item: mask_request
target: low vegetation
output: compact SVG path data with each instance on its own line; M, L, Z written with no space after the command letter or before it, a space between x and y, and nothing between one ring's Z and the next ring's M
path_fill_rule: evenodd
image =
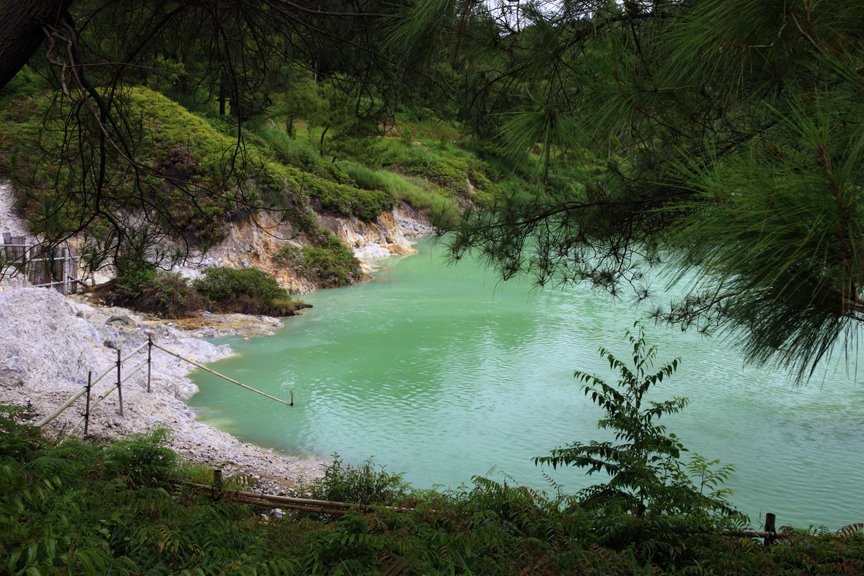
M120 306L166 318L179 318L189 316L207 307L207 300L189 285L187 281L176 274L149 267L142 266L121 271L114 280L98 288L97 292L107 304Z
M290 297L289 293L267 274L255 268L235 269L220 267L205 269L203 278L190 283L176 274L149 267L138 267L121 271L113 281L99 289L103 299L112 305L121 306L167 318L179 318L191 316L203 310L221 313L242 313L284 317L293 315L307 305Z
M368 575L487 574L491 575L556 574L657 575L712 574L814 575L853 574L864 572L864 537L842 539L821 531L792 532L769 548L752 539L723 536L699 507L673 515L615 513L586 506L575 497L551 496L523 487L503 485L485 478L474 478L473 485L448 492L412 491L400 478L369 462L355 467L336 460L312 491L315 496L362 504L354 513L337 517L288 512L280 518L263 509L212 498L183 486L182 480L202 481L203 466L183 464L165 444L168 433L162 429L114 443L68 439L58 443L46 440L34 428L22 422L19 408L0 407L0 571L9 575L102 574L361 574ZM398 512L386 506L412 507L414 511ZM229 477L226 488L241 487Z
M363 275L358 261L350 250L335 236L331 236L324 246L294 246L287 243L273 259L277 264L289 268L299 275L313 280L319 287L330 288L342 286L354 283L362 279Z
M192 287L210 302L209 310L216 312L237 312L249 314L262 314L274 316L292 316L299 309L306 307L302 302L292 300L286 289L280 287L277 281L262 271L255 268L234 269L223 267L212 267L204 270L204 277L193 282Z

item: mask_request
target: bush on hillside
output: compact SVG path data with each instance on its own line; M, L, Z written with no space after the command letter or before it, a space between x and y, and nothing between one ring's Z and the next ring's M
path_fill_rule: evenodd
M179 318L191 316L196 312L207 307L207 301L182 278L177 274L157 270L145 265L122 270L115 279L104 287L104 300L111 305L124 307L162 317Z
M365 190L319 178L311 177L304 182L304 188L308 190L311 198L321 210L347 216L355 216L367 222L374 222L382 212L393 207L393 198L386 192L379 190Z
M167 447L170 436L169 430L162 428L157 428L145 434L132 434L127 438L113 443L106 448L104 464L107 470L112 473L126 476L131 484L136 486L155 485L172 480L177 469L178 461L177 454Z
M319 287L328 288L343 286L358 282L364 277L358 261L350 250L336 237L331 235L324 246L300 247L286 244L274 258L275 262L291 269L298 274L311 280Z
M166 318L180 318L193 316L202 309L220 313L239 313L275 316L291 316L308 305L298 301L293 301L287 291L278 285L277 281L262 271L254 268L234 269L219 267L204 270L204 277L190 284L179 275L157 270L151 266L141 265L123 271L112 281L100 289L104 300L111 305L120 306Z
M293 301L287 291L279 285L277 281L262 271L255 268L234 269L222 267L215 267L204 270L204 278L196 280L193 284L194 288L209 301L211 311L224 313L235 312L250 314L263 314L273 316L292 316L298 310L308 306L301 302Z
M324 476L313 484L311 492L313 497L317 499L350 503L361 505L379 504L390 505L398 503L408 495L409 487L400 474L389 474L383 466L376 465L371 459L357 466L345 464L339 454L334 454L333 462L326 468Z

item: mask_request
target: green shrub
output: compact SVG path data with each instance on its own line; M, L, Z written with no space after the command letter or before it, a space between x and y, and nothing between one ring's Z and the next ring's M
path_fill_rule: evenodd
M331 235L324 246L299 247L286 244L274 258L274 262L292 269L296 273L311 280L319 287L329 288L347 285L360 281L363 277L359 262L348 248L337 238Z
M384 164L399 172L422 177L442 188L451 194L461 196L466 193L469 170L473 170L476 174L482 174L479 162L472 155L451 145L436 143L432 145L407 145L401 142L390 145L384 158Z
M43 454L31 460L27 465L27 469L42 478L58 478L66 485L73 484L80 481L82 476L88 471L97 470L101 464L102 450L98 447L74 437L66 439L58 444L45 449Z
M364 190L317 177L311 176L304 179L303 184L313 200L317 200L318 207L322 210L332 212L346 216L355 216L365 221L372 222L376 220L382 211L392 208L394 199L387 193L379 190Z
M126 159L109 147L109 164L101 200L105 210L119 212L142 210L142 203L159 209L160 215L151 214L164 232L205 248L222 239L225 223L242 219L256 209L273 206L282 209L305 230L309 222L302 220L309 206L308 199L286 168L272 161L251 142L239 147L235 138L225 134L209 120L193 113L158 93L143 87L133 87L116 93L117 104L128 113L131 144L139 164L154 169L133 172ZM44 90L33 94L10 97L0 108L0 170L15 186L17 208L27 217L31 230L51 237L62 236L90 215L93 200L79 189L85 173L76 140L90 136L79 132L76 123L67 124L68 105L60 93ZM92 225L105 222L98 216Z
M0 91L0 102L11 100L43 91L48 87L45 79L39 75L29 66L25 65Z
M323 477L311 485L313 498L324 500L352 503L360 505L381 504L389 505L398 503L406 497L409 488L402 478L402 474L390 474L382 467L369 460L358 466L344 463L339 455L335 453L333 461L326 469Z
M162 317L175 318L187 317L206 307L206 301L182 278L177 274L160 271L146 265L140 265L120 272L116 278L104 288L105 292L104 299L111 305L121 306Z
M307 305L292 300L286 289L279 286L278 282L264 272L255 268L236 269L221 267L215 267L204 270L204 277L195 281L194 288L208 300L213 311L225 313L232 312L251 314L263 314L275 316L291 316Z
M459 207L453 195L423 179L406 176L387 170L375 170L354 162L346 161L339 164L358 187L369 190L381 190L386 192L395 200L404 202L411 206L428 214L438 226L440 223L442 228L455 223L459 213Z
M11 406L0 403L0 460L8 458L18 461L24 461L39 453L45 444L43 438L37 429L21 422L22 418L26 412L26 408L19 406Z
M599 352L620 377L616 385L610 385L598 376L578 370L574 376L583 383L582 390L596 404L605 411L605 416L597 423L599 428L614 431L614 441L574 442L567 446L554 449L549 456L535 458L536 464L585 468L588 475L604 471L609 477L609 481L582 490L583 505L642 516L648 514L656 515L699 514L721 518L736 514L726 500L730 490L719 488L731 471L731 467L696 456L689 469L681 460L686 449L678 437L657 421L663 416L677 413L687 405L687 398L675 397L661 402L648 400L647 393L674 374L680 361L677 357L653 372L657 348L647 344L641 325L637 321L634 331L627 330L626 336L631 348L632 367L601 346ZM699 487L693 481L689 472L694 473L699 481Z
M255 135L259 137L263 145L267 147L278 161L283 164L297 167L305 171L312 172L322 176L327 173L326 162L322 158L316 146L307 141L290 137L284 130L268 127L255 130Z
M164 428L158 428L146 434L134 434L123 440L118 441L108 446L105 455L105 467L109 472L127 477L133 484L138 486L158 484L172 480L177 467L177 455L167 445L169 438L169 431Z

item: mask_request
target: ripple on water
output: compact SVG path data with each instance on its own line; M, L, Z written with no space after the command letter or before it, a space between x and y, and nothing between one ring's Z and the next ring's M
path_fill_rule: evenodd
M621 335L643 311L592 292L573 289L532 291L529 285L501 284L475 261L444 268L434 247L430 255L396 260L386 272L387 280L311 295L314 308L288 322L278 336L231 342L242 356L219 362L217 369L277 396L293 388L298 403L290 409L197 375L202 392L192 400L201 418L255 443L326 456L338 450L348 462L360 462L371 455L420 487L456 486L492 469L540 489L550 488L530 459L565 443L610 437L595 427L601 413L582 393L572 374L576 368L615 381L596 349L604 345L625 358L629 350ZM682 413L668 418L668 425L692 450L736 467L729 484L736 491L732 501L756 521L768 511L776 513L780 524L838 526L864 519L864 500L859 497L864 468L860 454L864 441L864 387L838 363L805 386L795 388L787 374L770 368L745 365L732 340L712 340L647 324L648 337L660 347L658 363L680 355L684 359L676 375L658 386L656 400L684 394L691 403ZM573 469L552 473L570 492L599 481Z

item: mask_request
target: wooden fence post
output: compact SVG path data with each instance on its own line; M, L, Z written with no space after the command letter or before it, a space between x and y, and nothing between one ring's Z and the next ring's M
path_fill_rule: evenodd
M150 393L151 391L151 374L152 352L153 343L152 340L152 335L148 335L147 375L147 392Z
M121 378L121 351L118 347L117 352L117 385L119 400L119 414L122 418L124 416L123 411L122 385Z
M88 371L88 377L86 397L84 431L85 438L88 434L89 425L90 407L90 401L92 382L92 371Z
M764 544L767 546L774 544L776 540L776 514L768 512L765 519L765 531L770 534L764 540Z
M221 469L215 468L213 474L213 478L212 495L213 499L220 499L223 491L223 473Z

